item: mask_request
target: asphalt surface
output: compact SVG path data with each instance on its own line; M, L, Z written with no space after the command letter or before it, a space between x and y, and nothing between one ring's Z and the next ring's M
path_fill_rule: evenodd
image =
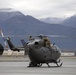
M18 57L19 58L16 57L13 57L13 61L13 62L9 62L11 59L12 61L12 57L9 57L6 59L10 58L10 60L6 61L8 62L3 61L0 62L0 75L76 75L76 57L61 57L61 58L63 62L63 63L62 67L56 67L56 65L54 64L49 64L52 66L48 68L49 67L45 64L42 65L42 67L33 67L29 68L27 67L29 63L29 62L28 58L24 58L24 56L22 60L24 61L19 60L19 61L16 62L16 61L14 63L14 58L15 58L15 60L18 59L17 60L20 58ZM4 58L5 57L0 57L0 60Z

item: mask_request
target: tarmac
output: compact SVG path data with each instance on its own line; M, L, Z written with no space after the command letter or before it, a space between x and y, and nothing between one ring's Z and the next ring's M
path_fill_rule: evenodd
M42 67L30 67L32 68L26 67L29 65L30 59L29 61L28 57L22 57L24 56L17 57L13 56L15 57L9 56L11 57L5 56L0 56L0 75L76 75L76 57L61 57L61 58L63 62L63 63L62 67L56 67L56 65L52 63L50 63L50 66L52 67L49 67L45 64L42 65Z

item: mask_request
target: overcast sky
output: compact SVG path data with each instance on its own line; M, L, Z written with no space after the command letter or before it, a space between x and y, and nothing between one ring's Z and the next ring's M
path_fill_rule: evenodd
M22 12L26 15L30 15L36 18L40 18L51 17L66 17L71 16L75 14L76 14L76 0L0 0L0 8L14 8Z

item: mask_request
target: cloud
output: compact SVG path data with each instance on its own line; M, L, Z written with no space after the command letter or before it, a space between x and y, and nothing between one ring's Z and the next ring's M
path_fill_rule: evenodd
M31 15L37 18L46 17L57 17L70 16L76 13L76 7L75 9L76 5L76 0L0 0L0 8L13 8L19 10L25 14Z

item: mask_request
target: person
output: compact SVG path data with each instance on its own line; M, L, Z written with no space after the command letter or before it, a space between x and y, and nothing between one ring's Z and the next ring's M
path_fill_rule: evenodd
M41 34L38 36L40 39L43 39L44 36Z
M51 43L48 37L44 37L46 38L43 38L44 42L44 46L50 48L51 48Z
M34 39L31 35L29 38L29 41L33 41Z

